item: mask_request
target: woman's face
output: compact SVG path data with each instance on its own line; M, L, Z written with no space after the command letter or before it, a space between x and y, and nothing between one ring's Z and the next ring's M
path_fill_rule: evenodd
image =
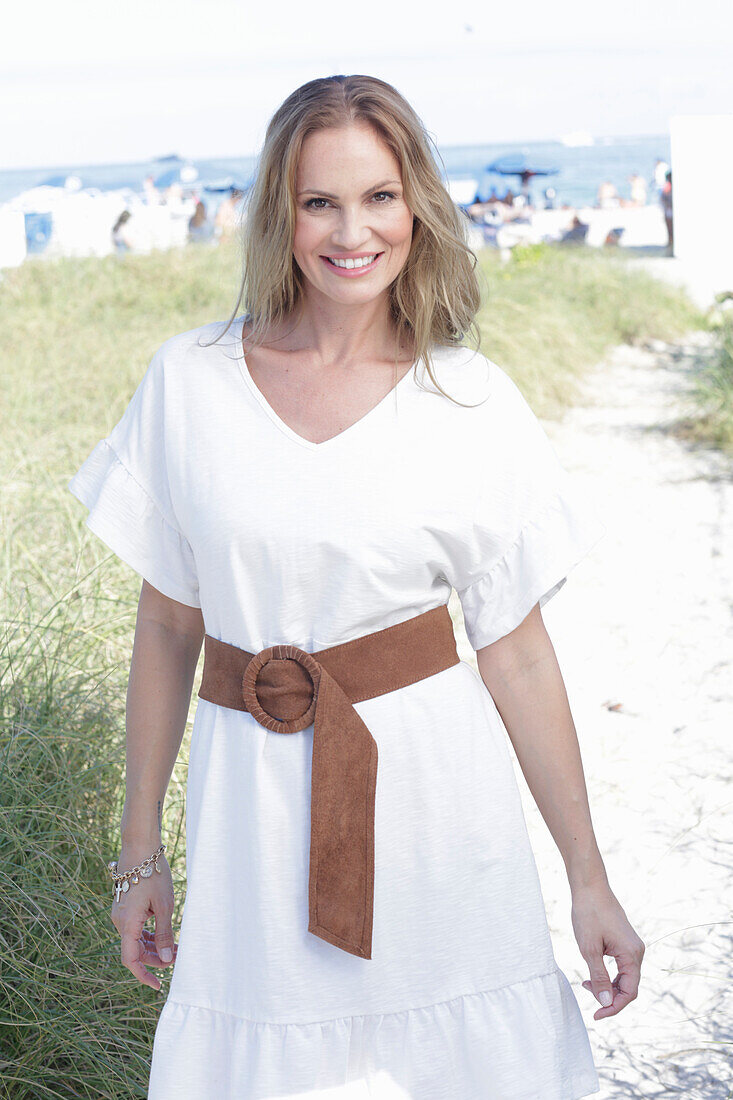
M404 201L399 162L374 129L364 122L314 132L304 141L296 173L296 221L293 248L294 258L311 287L332 301L347 305L368 303L384 293L403 267L411 247L413 215Z

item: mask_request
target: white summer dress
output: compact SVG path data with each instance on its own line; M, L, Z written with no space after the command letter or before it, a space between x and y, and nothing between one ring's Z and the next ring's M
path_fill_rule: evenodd
M491 695L473 668L463 660L445 671L355 706L378 745L372 959L358 958L307 931L312 726L288 736L266 730L250 715L198 699L190 744L186 813L187 889L170 988L155 1030L148 1100L353 1100L573 1100L600 1090L588 1035L573 990L554 957L540 885L503 724ZM313 652L395 624L448 601L453 586L462 602L468 638L476 650L501 638L563 587L568 572L607 532L593 504L580 494L515 383L497 364L467 348L436 347L434 370L444 390L473 408L450 401L435 389L421 361L362 419L324 443L309 442L283 423L255 384L242 357L243 315L231 324L211 323L168 339L154 355L124 414L67 485L90 510L85 522L114 552L163 594L202 610L206 633L251 652L283 642Z

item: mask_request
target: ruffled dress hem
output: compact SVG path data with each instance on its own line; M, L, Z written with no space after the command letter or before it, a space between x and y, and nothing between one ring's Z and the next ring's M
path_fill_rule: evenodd
M565 974L557 967L548 972L493 989L467 993L433 1004L396 1011L306 1021L258 1021L206 1005L181 1002L169 996L162 1010L155 1036L148 1100L162 1100L175 1094L178 1100L240 1100L316 1100L355 1100L362 1097L391 1100L485 1100L488 1096L509 1100L578 1100L601 1090L579 1006ZM521 1066L532 1066L532 1081L521 1073Z

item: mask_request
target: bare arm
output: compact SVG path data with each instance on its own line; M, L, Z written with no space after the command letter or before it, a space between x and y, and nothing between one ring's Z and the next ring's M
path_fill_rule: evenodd
M606 872L593 830L577 734L556 655L537 604L520 626L504 637L477 652L477 661L480 674L492 696L506 728L529 788L563 858L571 887L597 881L606 882Z
M139 846L152 843L154 848L161 842L162 807L184 732L195 672L204 636L203 618L200 609L187 606L165 596L143 580L138 609L126 702L126 797L121 824L122 844Z
M161 842L163 804L185 728L195 672L205 632L201 611L166 597L144 580L139 600L126 703L126 795L121 824L121 846L118 870L128 870L155 851ZM159 979L148 971L145 962L158 967L173 961L174 945L171 923L174 899L170 869L164 856L158 859L161 872L132 885L112 906L112 920L121 935L121 960L141 982L160 989ZM154 914L156 926L154 938L144 927L145 921Z
M582 983L603 1005L593 1017L597 1020L617 1013L638 996L641 962L646 948L611 889L593 830L577 735L559 665L537 604L517 629L476 653L479 671L497 706L532 794L564 860L572 895L572 925L582 955L589 967L590 979ZM604 955L615 957L618 971L612 983L603 961Z

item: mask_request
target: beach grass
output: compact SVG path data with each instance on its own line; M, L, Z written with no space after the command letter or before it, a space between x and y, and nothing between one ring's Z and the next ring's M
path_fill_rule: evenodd
M634 266L621 250L602 250L584 246L568 248L555 244L532 244L513 248L510 261L504 264L495 250L483 250L480 255L485 304L479 316L484 353L504 367L514 377L537 415L555 418L578 399L584 372L615 344L676 339L687 332L707 327L707 318L680 289L664 284Z
M687 418L682 426L681 434L700 443L713 445L729 455L733 455L733 292L727 291L716 295L716 303L709 312L707 319L712 340L707 354L700 356L693 382L691 396L696 408L695 414Z
M230 316L240 280L237 244L217 248L192 247L139 256L31 261L3 275L0 285L0 347L4 428L0 442L3 612L0 663L0 1096L18 1100L145 1097L153 1030L170 982L171 968L160 970L161 991L142 986L119 961L119 936L109 917L112 892L105 862L118 854L124 777L125 697L140 579L85 528L86 509L66 490L67 481L96 443L117 422L154 351L169 335ZM609 257L543 247L517 250L506 266L491 252L479 257L489 296L480 316L484 352L513 374L538 414L572 401L581 374L612 344L631 339L669 339L701 321L684 296ZM166 799L163 837L177 890L173 929L178 930L185 889L185 787L190 731L189 723Z

